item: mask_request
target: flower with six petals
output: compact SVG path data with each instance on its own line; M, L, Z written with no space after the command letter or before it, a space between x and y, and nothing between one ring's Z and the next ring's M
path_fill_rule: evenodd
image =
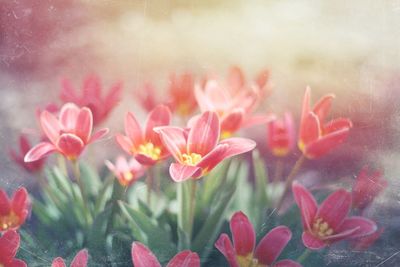
M115 165L109 161L104 162L109 169L115 175L119 182L122 186L129 186L131 185L141 177L145 173L146 167L142 165L133 158L131 158L128 163L125 157L121 156L119 156L116 160Z
M0 266L3 267L25 267L27 266L25 262L21 260L17 259L15 259L18 249L20 245L20 237L18 233L13 230L9 230L3 234L0 238Z
M283 157L287 155L293 149L295 142L295 138L293 118L290 112L286 112L283 119L276 119L278 118L273 119L267 123L267 128L268 132L267 137L267 142L271 150L273 155L277 157Z
M0 232L8 230L15 230L19 228L25 221L29 213L30 207L31 206L27 190L23 187L21 187L15 191L11 200L8 197L5 191L0 187Z
M78 252L72 261L70 265L70 267L85 267L87 266L88 258L88 251L85 249L83 249ZM64 259L60 257L58 257L53 260L51 267L66 267L66 265Z

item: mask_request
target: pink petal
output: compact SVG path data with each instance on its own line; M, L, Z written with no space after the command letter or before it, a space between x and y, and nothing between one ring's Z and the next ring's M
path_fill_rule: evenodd
M84 144L82 140L80 138L73 134L62 134L59 139L57 143L57 147L60 151L63 154L68 158L73 159L77 158L82 152L84 148Z
M340 226L350 210L351 204L351 194L343 189L339 189L331 194L324 200L320 206L316 215L317 218L322 218L324 222L327 222L330 227L336 232L339 226Z
M255 114L256 115L246 116L241 125L241 128L246 128L258 125L266 124L267 123L276 118L275 117L273 114L269 114L265 115Z
M109 133L109 129L108 128L104 128L94 133L91 137L88 143L92 143L99 140L103 138Z
M256 79L256 83L259 87L260 89L264 88L264 87L268 81L269 79L270 74L268 70L264 70L262 71L257 75Z
M130 112L128 112L125 117L125 124L124 122L125 127L125 131L127 135L136 148L141 144L143 143L143 137L141 128L134 115Z
M42 158L55 151L56 151L56 147L52 144L48 142L42 142L33 147L32 149L28 151L24 158L24 162L31 162L36 161Z
M9 230L4 233L0 238L0 262L3 263L7 263L11 261L15 256L18 250L20 243L20 237L18 233L13 230Z
M301 119L300 124L300 133L306 130L307 129L304 129L305 124L304 123L310 111L310 97L311 91L310 87L307 87L303 98L302 109Z
M304 154L304 148L310 143L316 140L320 137L321 133L320 120L319 122L318 118L315 113L311 112L310 112L304 116L301 122L299 136L299 148Z
M132 149L134 149L133 145L131 141L128 137L125 136L120 134L116 134L115 137L115 138L117 142L123 150L125 150L127 153L132 154Z
M75 130L75 134L79 137L81 138L84 143L88 143L90 138L93 126L93 117L92 113L89 109L85 107L80 110L77 117L76 121Z
M200 267L200 259L197 253L195 253L189 250L186 250L179 253L174 257L172 258L166 267Z
M23 134L21 134L19 138L19 142L20 150L23 154L25 154L30 150L31 146L27 137Z
M351 216L353 217L346 218L340 226L337 231L340 232L352 229L357 229L351 236L351 238L356 238L363 237L369 235L373 233L377 230L377 226L375 222L366 218L357 216Z
M145 140L152 143L156 146L160 146L161 145L161 141L159 136L153 129L156 127L161 126L165 126L169 125L171 118L171 113L168 107L163 105L158 105L150 112L147 118L146 124L145 135Z
M303 186L297 182L295 181L292 185L292 191L296 202L299 207L301 213L302 219L303 229L306 230L310 230L311 226L311 224L313 221L318 208L317 203L315 199L311 193Z
M253 140L245 138L233 137L235 138L229 138L221 141L220 144L223 145L228 145L228 147L225 153L224 157L227 158L244 153L245 153L252 150L256 147L256 143Z
M85 249L83 249L78 252L74 258L70 266L73 267L85 267L87 266L88 258L88 251Z
M197 103L199 107L202 112L209 111L210 109L210 111L214 110L214 108L213 104L207 97L205 93L199 86L200 85L195 85L195 96Z
M15 192L12 199L11 204L12 210L19 216L27 210L29 200L28 199L28 194L27 190L23 187L19 187Z
M289 228L285 226L279 226L274 228L262 238L257 247L255 251L255 256L261 264L270 265L277 259L290 240L292 236L292 234Z
M230 113L221 120L221 132L224 133L233 133L240 129L244 116L244 110L242 109L236 109Z
M252 253L254 249L255 245L256 238L254 228L253 226L245 214L240 211L235 213L232 217L230 221L230 229L232 234L233 244L237 255L246 256Z
M182 128L176 127L172 127L166 126L168 127L158 127L154 130L161 135L160 136L160 137L164 145L175 159L176 161L181 162L182 162L182 154L187 152L186 151L186 143L185 130Z
M80 109L79 107L72 103L67 103L62 106L59 116L61 125L62 125L63 130L68 131L75 129L76 125L76 123Z
M324 248L327 244L322 240L316 237L308 232L303 232L302 237L303 245L312 250L318 250Z
M297 262L290 260L284 260L280 261L274 264L273 267L302 267L302 265Z
M223 160L225 159L226 152L228 148L228 145L224 144L218 144L216 147L205 156L202 159L196 166L202 168L202 173L206 173L210 171Z
M155 160L148 156L144 154L139 153L134 155L135 158L139 163L147 166L151 166L157 163L157 160Z
M10 213L11 207L11 203L5 191L1 188L0 189L0 216L3 215L8 215Z
M239 67L235 66L232 66L230 70L228 75L227 80L229 88L233 90L235 92L242 88L244 86L245 82L245 78L243 73Z
M122 92L122 84L120 81L112 86L105 98L105 109L109 111L110 110L120 101Z
M345 128L338 131L330 133L309 144L306 148L306 149L305 153L308 158L315 158L320 157L326 154L331 150L337 146L345 141L349 133L350 128Z
M216 145L219 139L220 129L220 125L218 117L216 113L207 111L202 114L200 118L196 121L194 125L190 130L187 143L188 153L196 153L201 155L205 155L213 149Z
M352 248L356 250L365 250L367 249L375 243L380 237L384 231L384 228L380 228L380 229L374 232L373 234L362 237L353 241L352 244Z
M198 178L198 177L201 173L201 168L194 166L184 165L177 163L172 163L170 166L169 171L171 178L176 182L181 182L189 179L193 177L194 178Z
M84 98L89 102L93 102L98 99L101 98L101 85L99 77L95 75L90 75L85 78L85 79L83 83L83 98Z
M335 95L331 94L323 96L313 107L313 111L318 117L320 122L323 122L325 119L330 110L332 102L332 101L335 97Z
M353 125L350 119L344 118L339 118L332 120L325 124L324 123L323 130L325 135L329 133L334 132L340 130L344 128L351 128Z
M240 267L237 261L236 254L236 253L229 238L227 234L221 234L218 240L216 241L215 246L225 257L227 260L230 266L231 267Z
M135 267L161 267L161 266L154 254L145 246L142 244L138 242L133 242L131 251L132 259L133 263Z
M76 103L78 100L78 98L75 92L75 90L69 80L65 79L64 78L61 82L62 88L60 95L61 100L65 102L72 102Z
M357 228L353 228L335 234L319 238L322 240L328 243L331 243L339 241L345 239L349 238L359 229Z
M13 259L11 263L6 266L9 267L26 267L27 265L24 261L17 259Z
M66 267L66 265L64 261L61 257L58 257L54 259L52 263L51 267Z
M52 114L45 110L41 113L40 120L41 127L43 131L49 140L54 144L56 144L58 138L60 133L61 129L60 125L56 117Z

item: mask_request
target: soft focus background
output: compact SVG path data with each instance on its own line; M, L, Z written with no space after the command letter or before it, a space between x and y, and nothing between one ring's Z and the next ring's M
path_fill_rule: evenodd
M376 205L383 208L373 208L369 211L392 236L384 235L380 251L362 253L363 261L367 259L372 266L393 266L397 256L398 245L391 240L399 235L397 228L400 220L400 43L400 0L313 1L309 0L286 1L207 0L201 1L185 0L82 0L68 1L0 0L0 141L2 149L0 156L0 183L1 187L14 188L21 184L29 184L29 176L10 161L7 150L14 145L21 129L28 131L36 126L34 115L35 107L58 101L61 78L68 77L78 88L86 74L97 73L102 79L106 88L119 79L124 82L124 98L121 104L113 113L107 124L115 132L122 128L123 113L128 109L134 111L139 110L132 91L141 89L142 82L153 81L161 91L166 88L167 78L171 71L191 71L200 76L209 72L224 75L231 65L238 65L251 77L264 68L270 69L273 93L261 110L280 112L290 108L298 117L300 111L301 99L306 85L312 86L314 102L323 94L333 92L337 95L333 109L335 116L349 116L355 125L347 144L317 163L310 161L306 167L320 170L320 177L334 179L355 175L364 163L383 169L390 185ZM98 145L99 163L109 157L110 151L117 151L112 139ZM354 259L348 259L338 249L328 261L333 267L340 263L355 264ZM247 132L248 136L261 140L266 129L260 127Z

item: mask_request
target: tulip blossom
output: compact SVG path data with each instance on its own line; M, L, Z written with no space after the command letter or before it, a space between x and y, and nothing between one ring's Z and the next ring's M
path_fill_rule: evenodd
M24 157L29 150L31 149L31 145L26 135L22 134L19 137L19 151L14 150L10 150L10 156L14 161L28 172L33 173L40 172L43 168L45 161L44 159L40 159L36 161L30 162L24 162Z
M64 102L70 102L74 103L80 107L88 107L92 111L93 117L93 124L97 125L104 121L112 110L118 103L120 100L122 92L122 88L121 83L117 83L113 85L108 93L103 97L102 94L102 88L100 80L97 76L88 76L85 80L83 84L82 90L82 94L80 95L77 94L75 89L68 80L64 79L62 82L62 89L60 97Z
M351 207L352 198L350 193L342 189L337 190L326 198L319 207L315 199L307 189L298 183L294 181L292 188L295 200L300 210L302 219L303 229L302 239L305 246L310 249L317 250L336 242L346 239L351 239L363 237L372 234L377 228L375 222L365 218L357 216L347 217Z
M384 228L380 228L370 235L357 239L352 242L352 249L361 251L362 250L366 250L376 242L381 236L384 231Z
M169 124L171 119L171 114L169 108L163 105L159 105L149 113L145 126L145 131L143 132L134 115L130 112L128 112L125 118L125 130L126 136L119 134L116 135L116 140L121 147L121 148L134 157L140 163L144 165L153 165L159 161L164 159L169 155L168 151L161 142L160 138L153 128L160 126L165 126Z
M209 111L213 111L217 113L221 121L221 137L226 138L230 136L235 132L242 128L264 123L269 120L269 116L261 115L253 115L251 114L258 105L261 100L263 89L266 85L267 79L259 79L255 82L251 84L246 84L243 74L239 68L232 68L229 76L225 84L217 82L216 80L210 79L205 82L203 87L197 86L196 85L195 92L196 99L200 109L202 112Z
M350 129L352 126L352 122L347 118L337 118L327 122L325 120L330 110L332 101L335 96L331 94L323 97L316 103L312 109L310 107L310 89L309 86L306 90L303 102L302 112L300 125L298 146L304 155L306 157L311 159L319 157L324 155L337 146L346 140Z
M8 230L15 230L19 228L25 221L29 213L30 207L31 205L28 196L28 192L23 186L15 191L11 200L8 197L5 191L0 187L0 232Z
M273 155L277 157L283 157L287 155L293 149L295 142L293 119L292 115L286 112L283 119L273 119L267 123L268 134L267 137L267 142L271 150Z
M105 162L110 171L115 175L119 182L122 186L129 186L139 179L140 177L144 175L146 168L138 162L133 158L131 158L128 163L125 157L121 156L119 156L116 160L115 165L109 161Z
M25 156L24 161L29 162L36 161L46 156L51 153L56 152L60 153L70 160L74 160L78 158L87 145L103 137L108 133L108 129L102 129L92 135L93 121L92 111L88 108L78 108L75 104L67 103L62 107L58 118L46 110L42 112L40 117L41 127L43 131L46 135L49 141L41 142L30 150Z
M18 233L16 231L12 230L7 230L0 238L0 266L3 267L25 267L28 265L23 261L15 258L16 255L20 245L20 237Z
M253 226L245 214L241 212L236 212L232 217L230 223L230 228L232 235L233 245L227 234L221 234L218 240L216 241L215 246L225 257L231 267L246 267L250 266L259 267L275 266L278 267L297 267L301 266L300 264L291 260L283 260L276 262L277 259L290 240L292 236L290 229L285 226L279 226L274 228L264 236L256 247L256 236Z
M375 198L382 191L388 186L387 181L383 177L382 173L378 171L373 172L368 174L368 168L366 165L360 172L356 180L352 190L353 203L353 207L362 210L366 208Z
M189 73L184 73L180 75L171 74L170 78L170 82L168 90L169 96L169 100L168 104L173 112L176 113L182 117L185 117L192 114L197 108L197 104L194 92L194 80L193 76Z
M76 255L70 265L70 267L85 267L87 266L88 258L88 251L85 249L81 250L76 254ZM66 267L66 265L64 261L61 257L58 257L53 260L51 267Z
M155 256L147 247L142 244L138 242L133 242L132 247L131 254L134 267L161 267L161 265ZM186 250L179 253L171 259L167 265L167 267L200 267L200 259L197 253L195 253L189 250Z
M230 157L250 151L256 146L255 142L249 139L241 138L232 138L226 139L218 143L220 132L220 125L218 115L214 112L205 112L199 118L194 121L192 126L189 131L185 129L177 127L158 127L156 130L160 135L162 141L177 162L170 165L169 171L172 178L175 182L180 182L192 178L196 179L202 177L210 171L219 163L223 160Z

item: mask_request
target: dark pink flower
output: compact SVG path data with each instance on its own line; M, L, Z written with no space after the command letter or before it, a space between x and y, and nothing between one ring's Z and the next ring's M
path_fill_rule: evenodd
M121 156L119 156L116 160L115 165L109 161L104 162L109 169L115 175L119 182L122 186L130 186L142 176L143 176L146 170L146 167L142 165L133 158L131 158L128 163L125 157Z
M102 94L102 88L100 80L98 76L92 75L86 78L83 84L81 95L77 94L76 90L66 78L62 82L62 88L60 96L61 100L65 102L70 102L74 103L80 107L88 107L92 111L93 117L93 124L97 125L104 121L112 110L118 103L120 100L122 92L122 83L117 83L113 85L108 93L103 97Z
M11 200L8 197L5 191L0 187L0 232L8 230L15 230L19 228L25 221L29 213L31 205L30 201L28 197L28 191L23 187L21 187L15 191Z
M13 230L9 230L3 234L0 238L0 266L5 267L25 267L27 266L25 262L21 260L17 259L15 259L18 249L20 245L20 237L18 233Z
M116 140L123 150L135 157L138 162L144 165L153 165L159 161L165 159L169 154L167 150L162 143L158 134L153 129L160 126L165 126L169 124L171 119L171 113L168 107L163 105L159 105L150 112L147 118L144 132L141 128L134 115L130 112L127 113L125 119L125 130L126 136L121 134L116 134Z
M387 187L388 183L383 177L382 173L379 171L369 172L368 167L364 166L357 177L354 185L352 189L353 207L357 208L361 210L365 209L378 195L381 192Z
M24 161L29 162L37 161L51 153L56 152L60 153L70 160L76 160L83 151L87 145L103 137L108 133L108 129L102 129L92 135L93 123L93 118L91 110L88 108L78 108L75 104L67 103L62 108L58 118L46 110L41 113L40 119L42 130L50 141L41 142L30 150L25 156Z
M155 256L147 247L142 244L138 242L134 242L132 245L131 255L132 253L132 259L134 267L161 267L161 265ZM167 265L167 267L200 267L200 259L197 253L195 253L189 250L186 250L179 253L171 259Z
M214 112L205 112L199 118L194 121L192 126L189 130L177 127L159 127L155 129L160 135L161 139L166 147L177 162L170 165L169 173L174 181L179 182L184 181L190 178L199 178L205 175L224 159L250 151L256 146L255 142L249 139L241 138L232 138L226 139L218 143L220 132L220 125L218 115Z
M302 239L305 246L310 249L317 250L336 242L346 239L351 239L363 237L372 234L377 228L376 223L363 217L355 216L347 217L351 207L351 194L343 189L337 190L326 198L319 207L315 199L308 190L297 182L293 182L292 189L296 203L299 207L302 216L303 232Z
M85 249L81 250L76 254L76 255L70 265L70 267L85 267L87 266L88 258L88 251ZM58 257L53 260L51 267L66 267L66 265L63 259L64 258Z
M30 162L26 162L25 163L24 158L27 152L31 149L31 145L26 135L22 134L19 137L19 151L14 150L10 150L10 156L16 163L27 171L31 173L33 173L40 172L43 168L45 161L45 159L40 159L36 161Z
M290 240L292 236L290 229L285 226L279 226L274 228L264 236L256 247L256 236L253 226L245 214L241 212L236 212L232 217L230 223L230 228L232 235L233 245L227 234L222 234L216 242L215 246L225 257L231 267L246 267L250 266L259 267L273 266L288 267L297 267L302 266L298 263L290 260L284 260L276 262L277 259Z
M293 148L295 144L295 136L293 118L290 112L286 112L283 119L273 119L267 123L267 131L268 129L267 138L267 142L271 150L273 155L277 157L283 157L287 155Z

